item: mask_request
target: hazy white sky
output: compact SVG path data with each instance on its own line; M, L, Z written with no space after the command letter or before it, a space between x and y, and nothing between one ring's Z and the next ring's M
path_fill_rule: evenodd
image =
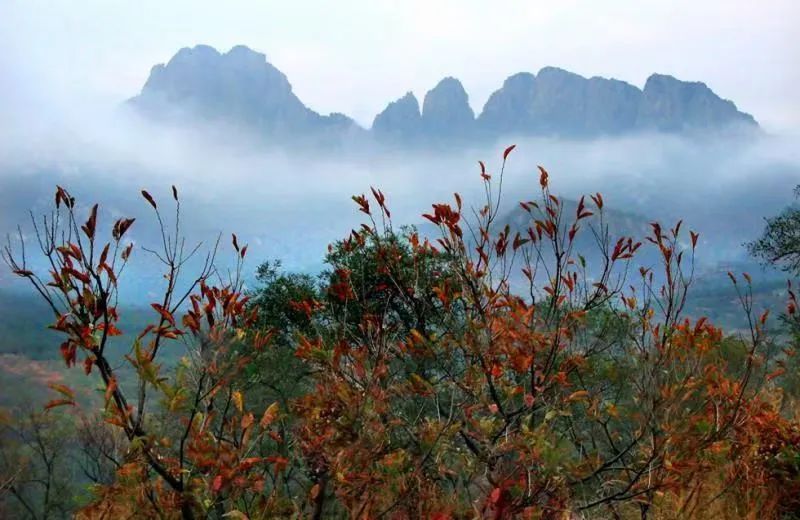
M545 65L559 66L587 76L598 75L620 78L641 87L650 72L668 73L685 80L703 80L721 96L734 100L740 109L752 113L771 131L795 130L800 122L800 3L796 0L591 0L528 1L427 0L252 1L148 0L0 0L0 109L54 111L98 102L113 103L137 94L152 65L167 61L179 48L205 42L222 50L241 43L265 53L272 63L286 73L302 101L320 112L342 111L367 126L388 101L412 89L419 98L441 78L450 74L462 80L477 111L508 75L522 70L535 72Z

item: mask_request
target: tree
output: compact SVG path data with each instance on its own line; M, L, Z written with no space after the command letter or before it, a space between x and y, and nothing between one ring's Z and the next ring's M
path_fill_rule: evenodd
M182 274L188 261L199 251L200 245L188 250L180 228L180 206L176 188L171 189L176 208L173 226L168 229L154 198L146 190L141 193L156 215L161 231L161 249L149 249L165 268L163 297L152 305L155 320L139 334L124 359L113 359L107 347L110 337L119 335L118 282L132 254L133 244L123 242L134 218L117 219L111 230L111 240L103 244L98 223L99 207L92 206L84 223L79 222L75 198L60 186L56 191L54 213L33 224L38 245L51 270L45 279L29 268L21 233L18 253L8 243L3 256L15 274L28 280L56 317L52 327L66 338L59 348L67 367L75 366L80 356L86 375L98 374L105 390L105 421L121 430L128 442L125 463L118 469L114 483L97 489L97 500L88 511L128 512L157 517L176 510L186 519L209 511L249 507L253 500L274 506L263 493L268 478L273 485L283 472L283 457L263 451L282 443L271 427L278 417L278 405L270 405L258 421L248 408L243 394L231 381L249 359L236 355L235 345L248 340L259 350L269 338L247 332L255 317L246 313L247 298L241 293L240 271L247 247L240 247L234 234L232 241L236 256L236 268L227 281L219 276L214 265L219 239L207 254L199 273L185 281ZM167 375L157 361L167 342L183 342L187 352L177 369ZM53 387L61 395L47 404L47 408L75 405L73 389L60 385ZM133 393L120 382L118 366L125 361L131 366L136 377ZM179 324L175 313L188 306Z
M240 352L251 357L253 361L243 368L241 378L254 402L264 406L277 401L283 409L288 409L289 401L298 397L308 390L308 370L293 353L297 335L311 333L314 327L309 311L303 304L319 301L321 292L315 279L311 275L282 272L280 261L262 263L256 270L256 287L249 292L248 310L256 313L257 317L251 328L271 337L271 348L255 350L251 343L242 343Z
M511 229L494 230L502 179L495 196L490 176L481 164L488 197L474 224L464 223L460 197L452 204L436 204L426 217L443 232L436 245L413 243L409 265L418 266L418 258L443 256L453 277L435 281L433 289L443 321L434 329L386 327L389 306L384 299L366 313L358 296L361 279L348 270L339 277L338 306L325 310L331 323L325 334L302 339L297 352L314 370L318 387L299 401L296 412L301 416L300 447L313 474L311 494L318 512L363 517L555 516L570 510L621 516L637 510L643 518L667 503L689 516L709 505L697 493L707 482L699 477L717 467L732 469L735 460L724 457L737 450L753 415L772 410L760 397L755 365L766 364L764 317L755 318L743 366L732 372L718 350L723 334L705 319L692 323L682 315L693 274L692 259L698 236L690 231L690 250L680 249L681 223L669 231L654 223L648 241L662 257L661 278L645 267L640 270L640 290L625 291L630 263L641 244L628 237L610 238L601 218L597 235L604 261L595 280L586 278L586 267L572 249L580 227L604 207L601 195L594 195L591 211L581 199L574 216L564 215L561 202L549 192L549 173L540 169L541 201L522 203L525 209L540 208L544 218L532 218L529 229L512 234ZM379 191L375 216L365 196L354 198L371 222L352 234L349 246L361 252L358 257L398 258L395 243L383 241L390 215ZM769 484L754 485L745 508L767 510L773 506ZM510 285L516 261L528 282L527 300L515 295ZM368 274L385 286L405 287L384 267ZM716 474L720 489L741 485L742 473L729 481L725 469ZM751 298L745 290L741 298L745 312L752 312Z
M768 263L782 266L785 270L800 276L800 207L794 205L786 208L778 215L767 219L765 230L759 239L748 244L748 248L753 255ZM795 190L795 197L800 198L800 184Z
M780 267L793 276L800 276L800 206L796 204L789 206L776 216L767 219L765 230L759 239L748 244L751 254L768 264ZM800 360L796 355L797 347L800 343L800 315L798 302L793 282L788 280L788 299L785 313L781 317L788 333L794 337L793 345L784 349L787 354L780 362L782 370L786 373L784 388L787 395L796 400L800 397ZM796 198L800 198L800 184L794 191Z
M4 477L0 488L0 513L7 517L25 517L36 519L67 518L76 505L72 483L76 476L67 460L70 442L64 442L69 431L65 418L38 412L31 412L26 417L13 421L8 417L4 417L0 429L0 437L3 441L0 451L0 471Z

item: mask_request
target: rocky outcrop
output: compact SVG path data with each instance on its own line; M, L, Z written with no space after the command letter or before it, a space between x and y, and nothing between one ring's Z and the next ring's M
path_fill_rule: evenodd
M374 119L372 126L372 132L377 140L403 143L409 143L417 140L421 137L422 121L419 104L416 98L412 92L408 92L402 97L392 102L380 113Z
M587 135L610 134L619 134L631 130L635 126L642 94L638 88L628 83L618 80L593 77L587 81L585 95L586 111L584 121L583 132Z
M506 134L527 133L532 126L533 122L531 110L535 93L535 75L523 72L511 76L505 80L502 87L490 96L478 118L478 126L483 136L497 136Z
M623 81L594 77L589 79L558 68L545 67L535 76L528 73L519 73L508 78L501 89L491 95L478 119L482 135L498 137L504 134L536 135L560 137L590 137L619 134L641 130L671 132L720 130L730 128L756 128L757 124L752 116L738 111L733 103L720 98L702 83L683 82L669 76L653 75L647 82L644 91Z
M557 68L548 67L541 70L536 77L535 90L530 110L532 120L528 132L545 135L576 137L616 134L632 129L635 122L641 92L635 87L621 81L596 77L588 79L576 74Z
M751 115L738 111L734 103L719 97L702 82L685 82L668 75L653 74L648 79L645 85L637 119L637 128L669 132L677 132L695 129L715 129L729 126L754 127L758 124Z
M425 135L433 140L444 141L464 141L474 136L475 115L469 104L468 95L459 80L448 76L442 80L432 89L427 93L424 99L422 113L422 129Z

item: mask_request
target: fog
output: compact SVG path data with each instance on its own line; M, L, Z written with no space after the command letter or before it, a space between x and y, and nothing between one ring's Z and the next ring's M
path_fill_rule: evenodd
M183 220L189 240L212 242L220 232L227 247L231 231L250 246L249 273L263 260L280 258L288 269L316 272L322 269L327 244L346 235L363 220L349 196L380 188L387 196L395 225L423 223L420 215L435 202L450 200L456 191L476 205L482 190L477 160L483 160L496 175L504 146L516 143L504 176L504 200L508 208L538 195L538 164L548 169L555 194L574 199L585 193L602 192L610 208L641 214L644 223L655 219L670 225L680 218L702 234L699 261L706 266L747 258L741 243L755 238L763 227L763 218L775 214L792 201L792 188L800 182L800 150L795 136L727 137L683 137L671 135L645 135L577 141L509 137L500 143L467 148L440 148L434 151L369 148L341 151L322 151L309 146L269 148L259 144L246 130L216 125L198 125L188 128L160 125L140 119L121 106L109 110L80 110L81 117L59 115L3 127L0 142L0 232L13 232L19 223L30 242L29 212L37 214L50 211L55 185L66 186L84 207L99 201L102 221L129 215L138 218L130 236L138 244L148 244L155 236L155 217L138 192L147 188L161 203L161 207L170 207L170 185L176 185L181 195ZM146 294L157 276L133 270L135 292ZM0 281L10 283L5 268Z

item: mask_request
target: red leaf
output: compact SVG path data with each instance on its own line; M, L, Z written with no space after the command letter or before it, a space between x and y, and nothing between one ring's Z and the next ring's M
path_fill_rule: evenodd
M108 382L107 387L105 393L105 399L108 403L117 388L117 382L115 377L111 377Z
M259 424L262 429L267 428L276 418L278 414L279 410L279 406L277 402L274 402L266 409L261 419Z
M108 336L119 336L123 333L112 323L107 324L109 325L101 324L98 326L98 330L107 330Z
M112 234L115 239L118 240L123 236L133 223L135 220L133 217L128 219L120 219L116 221Z
M62 384L55 383L51 383L47 385L52 389L58 392L66 397L70 399L74 399L74 391L68 387Z
M252 413L247 413L249 414L244 415L241 420L241 427L243 431L248 429L254 422L254 417Z
M101 253L100 258L98 261L98 265L102 265L106 262L109 250L110 244L107 243Z
M511 145L504 150L503 156L503 160L505 161L510 153L513 151L516 146L517 145Z
M370 216L369 202L363 194L359 196L354 196L350 197L360 206L360 211Z
M371 190L374 197L378 203L381 208L384 204L385 198L383 194L378 189L377 191L374 187L370 187Z
M151 303L151 307L155 310L161 315L163 319L167 321L174 327L175 325L175 321L173 315L166 309L162 305L155 303Z
M778 377L779 377L785 373L785 368L781 367L780 367L768 374L767 375L765 380L770 381Z
M52 400L47 403L44 407L46 411L55 407L67 405L71 406L75 406L75 402L70 399L55 399L57 400Z
M677 237L680 233L680 229L682 225L683 221L681 220L679 220L676 225L676 226L673 231L673 236L677 238Z
M602 209L603 207L603 199L601 194L600 193L596 193L596 195L592 196L591 197L598 209Z
M72 268L66 268L62 271L77 279L85 284L90 284L91 280L89 276L85 273L76 270Z
M537 166L540 171L540 185L543 189L547 187L549 174L548 173L542 166Z
M158 209L156 203L152 197L146 190L142 190L141 193L142 195L154 209Z
M585 390L579 390L570 394L566 399L569 402L580 400L584 400L588 398L589 394L589 392Z
M123 261L127 261L130 255L133 248L133 243L130 243L123 251L121 255L121 257Z
M89 218L82 228L85 233L90 240L93 239L95 233L98 205L96 204L92 207Z

